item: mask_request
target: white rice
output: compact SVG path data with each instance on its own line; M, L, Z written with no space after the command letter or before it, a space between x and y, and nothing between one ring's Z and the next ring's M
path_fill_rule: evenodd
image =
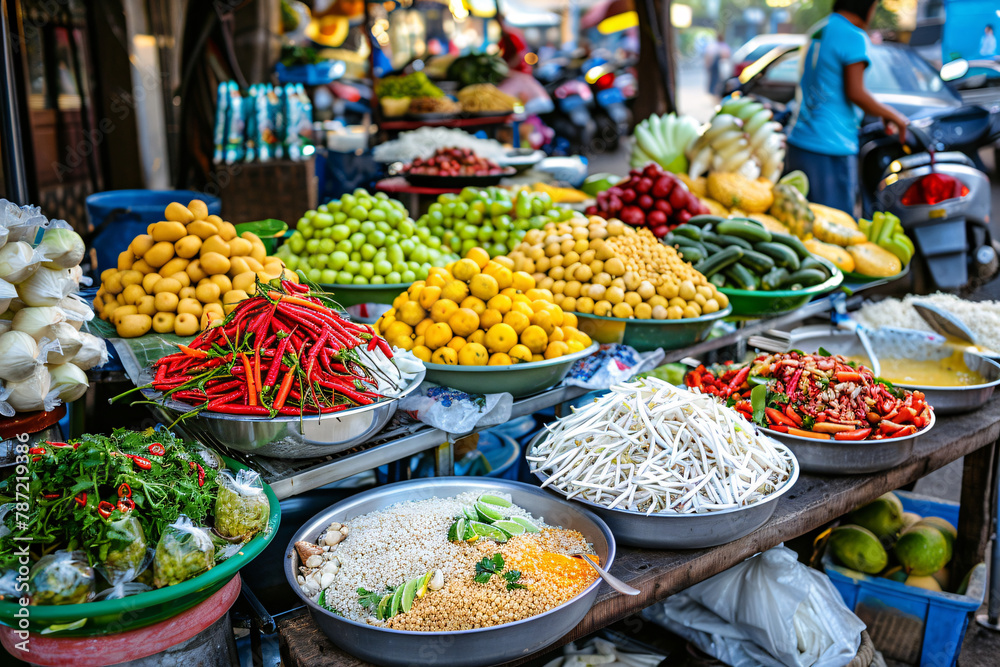
M408 163L417 158L429 158L440 148L468 148L474 151L479 157L496 161L505 157L507 150L497 141L486 139L479 139L461 129L434 127L424 127L414 131L401 133L397 139L375 146L373 153L376 161L389 163L394 162Z
M983 301L971 302L950 294L938 293L929 296L908 295L901 299L889 298L876 302L865 302L861 309L852 314L853 319L870 328L891 327L913 329L923 331L933 331L929 324L919 315L912 305L914 301L927 302L958 317L976 337L982 347L996 348L1000 345L997 341L1000 337L1000 301Z

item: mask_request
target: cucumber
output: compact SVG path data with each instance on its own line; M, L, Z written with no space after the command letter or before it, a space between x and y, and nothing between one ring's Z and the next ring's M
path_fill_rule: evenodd
M706 250L710 255L715 254L721 252L724 248L720 246L703 239L701 242L701 244Z
M741 217L734 217L728 219L731 220L749 223L757 226L763 228L765 228L762 222L751 218Z
M743 255L743 249L736 247L730 247L725 249L720 253L711 256L697 263L694 268L705 276L710 277L722 269L740 260Z
M798 256L802 260L811 257L811 254L801 241L796 237L788 234L772 232L771 237L772 241L783 244L791 248Z
M802 269L807 269L819 271L827 277L823 279L830 278L830 272L826 265L814 257L810 257L804 260L803 260L799 268Z
M702 231L699 227L688 224L681 224L673 229L672 232L675 237L685 237L697 241L701 240L702 236Z
M757 289L759 283L757 277L746 267L742 263L737 262L725 268L723 272L727 279L735 288L744 290L753 291Z
M779 289L783 283L789 276L789 272L786 268L776 267L761 278L761 286L763 290L771 291Z
M790 247L781 243L772 242L759 243L754 245L755 250L768 256L773 259L776 265L794 271L800 269L800 261L798 256L794 250Z
M709 278L709 282L719 288L726 286L726 277L721 273L715 273Z
M800 269L787 277L782 284L782 289L794 289L813 286L822 283L828 278L824 273L815 269Z
M699 240L692 239L688 237L683 236L675 235L672 241L672 245L685 246L692 246L701 247Z
M740 260L742 264L758 275L762 275L767 273L775 267L775 261L767 255L753 250L744 250L742 259Z
M694 263L700 262L709 256L708 252L702 247L695 245L683 245L679 247L678 252L684 261Z
M715 229L717 234L735 236L747 240L753 243L762 242L767 242L772 240L772 233L761 226L751 221L735 220L727 220L716 225Z
M753 248L751 243L739 237L717 234L713 232L706 232L703 236L703 240L706 240L719 246L724 248L732 246L736 246L746 250L752 250Z
M690 218L687 224L703 227L707 224L716 224L727 219L720 216L709 214L700 214L702 215L697 215Z

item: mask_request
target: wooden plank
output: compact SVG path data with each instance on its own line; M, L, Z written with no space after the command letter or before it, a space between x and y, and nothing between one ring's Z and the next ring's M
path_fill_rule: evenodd
M953 550L954 556L950 568L952 572L961 573L967 572L976 564L985 560L986 546L993 528L991 519L994 505L993 494L996 483L994 472L997 445L980 448L964 458L958 536Z
M622 596L604 585L593 609L575 629L548 649L572 641L629 616L666 597L722 571L757 553L822 526L861 504L918 479L951 462L996 442L1000 434L1000 397L976 413L940 418L934 430L918 441L914 458L907 464L882 472L866 475L829 477L802 475L794 489L781 499L771 520L757 531L731 543L714 548L688 551L657 551L620 547L611 571L617 576L643 592L637 597ZM298 614L291 614L277 622L284 655L287 646L288 666L337 666L354 667L361 663L333 647L304 610Z

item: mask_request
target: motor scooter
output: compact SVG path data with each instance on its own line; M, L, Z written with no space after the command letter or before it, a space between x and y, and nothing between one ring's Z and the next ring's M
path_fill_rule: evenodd
M908 132L923 150L896 158L887 165L875 190L876 207L897 216L916 248L910 269L910 292L924 294L940 290L968 294L997 276L1000 271L999 245L993 238L989 227L991 202L989 179L968 155L959 151L935 152L937 142L918 124L912 124Z

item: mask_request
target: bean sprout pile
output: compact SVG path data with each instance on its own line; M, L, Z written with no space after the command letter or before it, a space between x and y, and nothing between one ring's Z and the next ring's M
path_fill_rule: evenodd
M552 486L571 498L577 497L613 509L662 514L707 513L750 506L761 502L788 482L796 465L792 453L781 444L760 433L744 417L704 395L695 394L653 377L611 387L610 392L548 427L549 433L532 447L527 457L533 471L548 476L542 486Z

